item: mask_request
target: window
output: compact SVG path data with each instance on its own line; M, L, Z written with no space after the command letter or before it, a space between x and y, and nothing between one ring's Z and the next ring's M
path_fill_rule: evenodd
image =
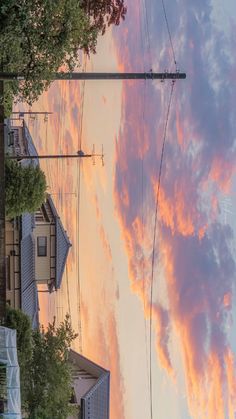
M38 256L47 256L47 237L43 236L37 238L37 252Z

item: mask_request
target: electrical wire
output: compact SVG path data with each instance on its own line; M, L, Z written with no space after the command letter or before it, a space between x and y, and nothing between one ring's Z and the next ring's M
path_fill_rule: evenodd
M145 316L146 310L146 287L144 269L144 251L142 247L142 282L143 280L142 289L143 306L144 314L144 329L145 335L144 337L145 341L146 361L147 383L149 383L149 375L148 373L149 369L148 360L148 338L147 321ZM144 242L144 163L143 158L142 156L141 169L141 182L142 216L142 242ZM143 109L142 114L142 123L143 129L142 131L143 135L143 139L145 135L145 120L146 116L145 112L146 108L146 94L147 86L146 81L145 81L142 100L143 101L142 108ZM150 393L150 387L149 389L149 395Z
M177 65L176 56L173 44L172 37L169 24L165 5L164 0L160 0L162 1L162 6L165 19L167 30L171 47L173 58L175 66L176 72L177 70Z
M146 25L146 31L148 47L149 61L150 67L152 62L151 44L150 38L149 21L146 0L143 0L143 6L145 19Z
M151 419L153 419L153 394L152 371L152 325L153 303L153 287L154 277L155 255L156 237L158 208L159 204L159 196L161 180L162 171L164 154L166 139L167 133L167 129L169 117L174 88L175 83L172 80L170 95L167 110L166 119L164 127L163 139L162 146L160 163L158 177L157 191L156 195L155 214L154 226L153 239L152 254L151 273L150 296L150 310L149 314L150 318L149 327L150 336L149 337L150 341L149 364L150 370L150 374L149 378L150 380L149 384L150 388L150 415Z
M77 238L77 296L77 310L78 324L79 346L79 350L81 354L83 351L82 327L81 310L81 291L80 268L80 206L81 184L81 159L77 159L77 215L76 220L77 226L76 224ZM78 149L81 150L82 148L83 120L84 120L84 109L85 91L86 83L85 79L82 83L81 111L80 124L80 128L78 138ZM87 56L84 57L85 61L83 71L86 71L87 61Z

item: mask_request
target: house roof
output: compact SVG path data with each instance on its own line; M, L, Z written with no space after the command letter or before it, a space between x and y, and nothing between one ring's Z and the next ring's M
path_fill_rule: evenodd
M23 238L27 236L32 233L33 230L35 226L35 219L34 215L35 214L25 213L21 216L21 226L22 230L21 235L22 233L22 238Z
M50 195L48 195L47 200L49 204L52 211L53 216L54 216L56 228L56 280L55 287L56 289L60 288L62 280L62 278L65 267L68 254L71 244L67 234L63 226L55 206L52 199Z
M55 289L59 289L61 285L63 273L64 271L69 249L72 246L62 224L59 216L57 212L56 208L50 195L48 195L48 201L55 219L56 229L56 274ZM26 142L27 150L28 154L33 156L38 154L37 150L25 121L23 121L23 125L24 135ZM39 166L39 159L29 160L23 159L21 164L26 165L32 164L35 166Z
M28 128L24 120L23 122L23 131L24 137L26 141L25 142L27 150L27 154L31 156L39 155L38 154L38 153ZM36 158L36 159L31 160L23 159L21 164L27 166L31 163L34 167L39 166L39 159Z
M96 383L86 394L82 399L81 408L81 413L82 419L109 419L109 400L110 378L110 374L111 373L107 372L100 376Z
M90 389L81 399L81 419L109 419L109 409L110 387L110 372L81 355L71 349L70 353L69 360L75 363L79 366L81 365L84 370L92 374L98 378L95 383Z
M35 240L33 235L34 221L34 215L26 213L21 216L21 235L22 233L20 248L21 260L20 264L21 278L21 307L24 312L30 317L32 324L32 328L37 328L39 324L39 320L38 315L39 307L37 287L35 279Z

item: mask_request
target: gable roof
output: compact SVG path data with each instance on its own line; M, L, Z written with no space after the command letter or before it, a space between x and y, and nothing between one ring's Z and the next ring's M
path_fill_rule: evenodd
M60 288L64 271L69 250L71 246L71 244L68 236L63 226L52 199L50 195L48 195L47 200L50 206L53 215L55 220L56 232L56 278L55 287L56 289Z
M86 358L80 354L70 349L69 361L81 367L86 371L90 373L97 378L95 383L87 392L81 399L81 419L109 419L109 409L110 387L110 372Z
M23 121L23 133L25 141L26 148L27 150L27 154L31 156L38 156L38 153L33 141L32 137L26 124L24 120ZM22 165L25 166L33 165L35 167L39 166L39 160L40 159L36 158L32 160L27 159L23 159L21 162Z
M24 312L30 317L32 324L33 329L39 327L39 315L38 317L39 307L37 287L35 276L35 240L33 234L33 230L35 225L34 220L34 214L25 213L21 217L21 232L20 255L20 261L21 283L21 307Z
M82 419L109 419L109 400L110 378L110 374L111 373L107 372L100 376L96 383L84 396L81 401L81 413Z
M56 208L50 195L48 195L47 199L51 208L53 215L55 219L56 231L56 270L55 289L59 289L61 286L62 279L68 254L71 244L62 224L59 216L57 212ZM23 123L24 137L26 141L27 150L28 154L33 156L38 154L37 150L25 121ZM35 166L39 166L39 159L35 159L31 160L27 159L23 159L21 164L27 166L31 164Z

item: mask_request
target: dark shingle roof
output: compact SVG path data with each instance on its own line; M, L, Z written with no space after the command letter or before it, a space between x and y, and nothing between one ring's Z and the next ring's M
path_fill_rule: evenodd
M32 232L34 227L34 218L33 214L24 214L21 218L21 227L22 235L20 247L21 261L21 307L24 312L29 316L32 322L32 327L34 328L38 327L39 323L38 314L39 308L37 287L35 277L35 240Z
M69 239L58 214L54 204L50 195L49 194L47 200L49 204L55 219L56 231L56 282L55 287L56 289L60 288L62 280L63 273L64 271L69 249L71 246Z
M27 236L32 233L33 229L35 226L35 219L34 214L26 213L24 213L21 217L22 236L22 238L23 238Z
M27 154L33 156L38 154L37 150L35 146L32 138L28 128L24 120L23 128L23 132L25 140L26 140ZM39 166L39 159L35 159L31 160L24 159L21 164L26 165L32 164L34 167Z

